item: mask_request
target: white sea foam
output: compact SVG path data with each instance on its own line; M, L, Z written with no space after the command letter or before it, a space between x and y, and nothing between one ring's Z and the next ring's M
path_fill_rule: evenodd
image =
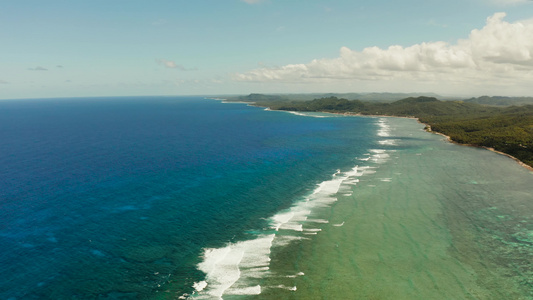
M386 137L390 136L390 135L389 131L382 129L378 131L378 136L382 137Z
M303 231L303 225L301 224L295 224L287 223L283 225L282 229L288 230L299 231Z
M195 283L193 287L196 289L195 299L222 299L223 294L233 294L244 295L245 293L256 294L261 288L256 285L249 286L245 283L239 283L240 277L253 278L261 278L269 271L270 257L270 253L274 234L260 236L255 239L228 245L224 248L208 249L204 251L204 261L198 265L198 268L206 274L206 281Z
M397 144L397 140L393 139L389 139L385 140L381 140L377 142L381 145L392 146L396 146Z
M374 170L367 170L363 173L366 175L374 174L377 172Z
M365 166L355 166L350 170L343 172L339 170L332 175L331 179L318 184L311 194L301 201L296 203L290 208L276 214L268 219L270 226L263 234L259 234L255 239L229 244L224 247L204 250L203 260L197 267L206 274L205 281L196 282L193 287L196 291L192 297L196 299L222 299L224 295L259 295L263 289L260 285L261 279L272 275L270 268L270 256L272 247L282 247L298 240L309 239L320 232L323 225L329 223L327 219L313 218L312 213L316 208L329 207L336 201L338 195L351 195L352 186L359 183L359 177L375 172L375 167ZM372 149L368 155L373 160L385 160L388 156L387 151L383 149ZM283 288L296 291L296 287L286 286L277 286L277 288ZM332 226L339 227L344 226L343 222Z
M241 288L233 288L224 294L231 295L257 295L261 294L261 287L260 285L256 285L256 286Z
M306 221L308 215L312 212L308 209L305 209L305 205L302 205L299 210L294 208L286 212L279 213L271 218L272 226L276 231L283 230L287 230L302 231L302 222Z
M319 234L317 233L323 230L320 228L306 228L304 229L303 229L302 233L305 235L314 235Z
M272 227L278 232L281 227L281 226L289 222L294 216L294 212L290 211L285 213L280 213L272 217Z
M207 285L203 286L210 288L204 291L208 291L207 296L221 299L226 289L232 286L240 277L240 271L238 266L244 254L243 249L236 247L227 246L227 247L219 249L209 249L204 253L205 261L199 265L199 268L207 274L206 279Z
M306 116L306 114L294 111L288 111L288 113L295 115L302 116Z
M344 183L344 184L349 185L357 185L355 184L359 183L359 179L353 179L351 180L346 180Z
M356 176L357 177L363 176L364 175L368 175L376 173L376 167L367 166L363 166L358 168L358 172Z
M245 250L245 254L240 264L241 270L246 270L248 276L253 275L263 275L263 271L264 272L269 270L270 260L270 256L272 243L275 237L274 233L256 239L243 242L239 243Z
M378 154L382 154L386 152L386 150L384 149L371 149L370 152L373 153Z
M289 113L295 115L307 117L322 118L326 118L331 116L322 115L319 115L315 113L305 113L293 111L286 111Z
M390 157L391 156L387 153L388 151L384 149L371 149L373 150L369 150L373 153L371 156L371 160L372 162L380 164L386 162Z
M377 124L378 124L379 128L378 132L378 136L382 137L386 137L390 136L390 131L391 127L390 126L385 118L380 118Z
M300 276L304 276L306 274L303 272L298 272L298 273L294 275L290 275L284 276L287 278L296 278Z
M330 222L328 220L320 219L311 219L307 220L310 222L319 223L326 224Z
M328 197L336 193L338 190L344 179L344 177L335 177L334 179L320 183L318 187L314 190L313 195L324 196Z
M196 282L193 284L193 288L197 291L199 292L203 290L204 290L207 285L207 282L205 281L199 281L201 282Z
M271 218L272 229L277 231L284 230L289 230L301 232L305 235L314 235L322 229L313 227L303 229L303 224L310 224L314 223L321 224L325 224L329 222L328 220L320 219L310 219L308 218L314 208L323 207L328 207L337 200L336 194L338 193L343 183L350 179L350 184L355 184L356 182L354 176L359 175L357 166L345 173L339 171L332 175L332 179L320 183L304 201L297 203L292 207L286 211L277 214ZM285 240L281 243L285 244L288 240Z
M283 289L292 291L296 291L297 289L297 287L295 286L290 287L292 286L278 285L276 286L269 287L272 288Z

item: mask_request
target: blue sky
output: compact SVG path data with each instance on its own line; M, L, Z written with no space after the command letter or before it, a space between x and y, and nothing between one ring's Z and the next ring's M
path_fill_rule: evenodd
M151 95L192 95L303 92L434 92L447 95L533 95L533 0L453 0L357 1L335 0L324 1L258 0L139 1L99 0L0 0L0 99L55 97Z

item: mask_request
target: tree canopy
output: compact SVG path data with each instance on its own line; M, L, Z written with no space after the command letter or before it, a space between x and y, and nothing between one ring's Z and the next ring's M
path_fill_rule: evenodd
M422 122L428 124L432 130L447 135L454 141L459 143L491 148L506 153L515 157L528 165L533 166L533 105L528 105L500 107L482 105L471 101L441 101L434 97L410 97L390 103L350 100L332 96L306 101L291 101L278 98L273 101L263 102L259 101L255 102L256 105L269 107L278 110L342 113L346 113L366 115L380 115L410 117L418 118Z

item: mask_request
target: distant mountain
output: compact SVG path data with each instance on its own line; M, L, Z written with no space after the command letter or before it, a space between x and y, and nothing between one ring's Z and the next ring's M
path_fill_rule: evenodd
M247 102L268 102L281 101L285 101L290 100L286 97L281 95L271 95L263 94L253 93L246 96L241 96L231 97L227 100L233 100Z
M378 102L391 102L411 97L419 97L423 96L428 97L443 98L435 93L320 93L298 94L265 94L253 93L248 95L231 97L227 100L250 102L269 102L292 101L310 101L315 99L336 97L345 99Z
M362 94L357 98L352 99L357 99L363 101L380 101L378 100L385 101L395 101L411 97L426 97L443 98L439 95L434 93L365 93L367 94Z
M494 96L481 96L481 97L466 99L465 102L471 103L475 103L485 105L501 106L522 105L529 104L533 104L533 97L516 97Z

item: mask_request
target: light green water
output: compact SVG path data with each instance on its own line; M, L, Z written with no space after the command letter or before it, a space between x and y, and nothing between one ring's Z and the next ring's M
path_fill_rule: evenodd
M331 221L321 226L322 230L308 239L292 243L288 246L273 249L271 267L273 276L266 278L261 285L263 289L258 299L533 299L533 174L509 158L481 149L450 144L440 136L424 132L422 125L410 119L387 118L386 122L391 126L390 137L396 139L396 145L388 146L376 145L376 149L393 150L388 160L382 163L361 162L361 165L376 166L374 174L362 175L351 196L338 195L338 201L331 207L316 212L317 216ZM282 276L301 272L299 276ZM288 287L297 287L292 292Z

